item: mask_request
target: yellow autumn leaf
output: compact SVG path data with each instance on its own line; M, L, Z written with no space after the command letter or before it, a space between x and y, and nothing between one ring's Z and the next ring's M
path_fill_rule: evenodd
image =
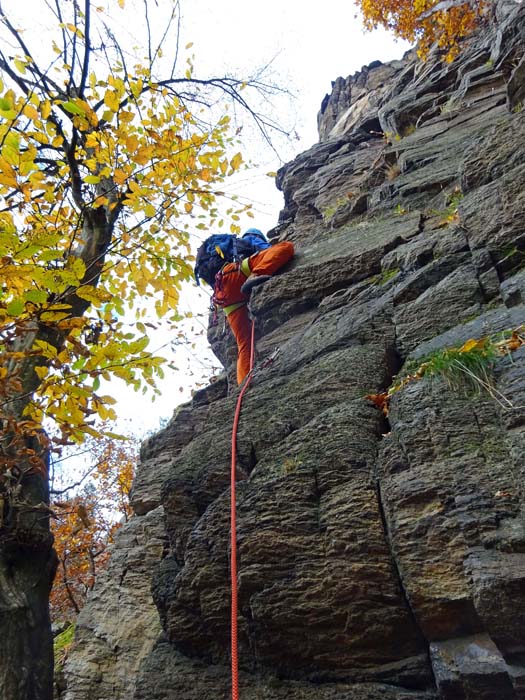
M41 105L40 110L41 108L41 115L43 119L47 119L49 116L51 112L51 104L50 100L44 100Z
M121 110L119 113L119 121L126 124L132 122L134 118L134 116L133 112L129 111Z
M102 289L97 288L91 285L82 285L76 289L76 295L81 298L91 302L91 303L95 304L107 302L112 299L112 295L106 291Z
M243 161L242 154L238 153L231 159L230 164L231 168L235 171L239 168Z
M26 62L16 58L13 61L13 62L17 69L19 73L24 74L25 74L26 70L27 64Z
M15 174L5 173L0 172L0 184L4 185L7 187L17 189L18 185L17 180Z
M28 104L24 106L23 112L24 116L25 116L34 121L40 120L40 116L37 110L32 105Z
M65 312L49 312L45 311L40 314L40 320L44 323L48 324L49 323L54 323L63 320L69 316L69 313Z
M487 339L486 337L478 339L470 339L464 343L464 344L459 350L459 352L464 353L468 353L474 349L478 349L482 348L486 345Z
M104 95L104 103L108 108L112 112L116 113L118 111L120 103L119 100L118 95L115 91L107 89Z
M113 175L113 179L115 183L115 184L120 185L124 184L128 176L124 170L118 168L114 171Z
M42 356L46 357L51 359L56 357L58 353L56 348L50 344L45 341L37 340L34 344L35 347L39 352Z

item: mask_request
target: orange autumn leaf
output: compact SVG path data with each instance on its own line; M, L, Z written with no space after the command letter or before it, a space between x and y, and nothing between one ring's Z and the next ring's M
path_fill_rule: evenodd
M484 16L486 3L480 0L474 2L470 0L454 3L444 3L439 0L357 0L357 4L363 15L365 28L369 30L382 26L391 31L397 36L412 42L417 42L417 51L420 58L425 59L433 45L437 44L438 48L445 51L445 60L452 61L459 52L459 42L474 31Z
M367 394L364 398L370 401L378 408L382 411L385 416L388 415L388 408L389 396L387 392L383 392L378 394Z

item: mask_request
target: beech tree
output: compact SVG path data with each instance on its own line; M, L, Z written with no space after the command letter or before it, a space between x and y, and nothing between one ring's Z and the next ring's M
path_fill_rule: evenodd
M459 51L459 40L467 36L476 28L486 9L486 3L481 0L356 0L363 14L365 26L369 30L382 26L391 31L396 35L411 42L418 42L417 52L421 59L425 59L430 49L435 43L446 52L445 57L447 61L453 60Z
M137 58L118 41L117 30L129 21L129 0L106 0L111 11L122 13L116 22L91 0L43 0L36 19L50 28L49 39L34 32L30 16L22 27L15 13L25 11L24 3L2 0L0 12L0 477L0 696L14 700L50 700L52 696L52 650L48 598L56 566L49 526L49 450L102 434L97 422L115 418L114 398L100 389L116 377L140 390L155 389L165 360L148 350L148 315L177 321L180 285L190 278L190 231L215 225L221 182L243 164L225 103L245 108L267 139L275 123L251 108L251 93L267 95L272 89L259 75L248 81L225 76L199 79L194 75L191 56L181 68L177 28L180 19L177 2L162 0L135 5L145 13L141 25L145 43ZM58 437L51 442L44 431L45 421L54 423ZM232 231L236 231L237 207L228 209ZM151 14L162 9L167 17L159 34L159 19Z

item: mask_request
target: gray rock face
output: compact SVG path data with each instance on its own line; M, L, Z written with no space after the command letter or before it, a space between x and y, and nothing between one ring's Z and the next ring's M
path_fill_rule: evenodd
M142 662L148 656L161 631L158 614L150 595L150 581L153 568L161 560L166 545L162 507L158 507L143 517L134 517L118 531L113 548L108 568L99 576L88 603L79 615L75 636L75 649L68 658L66 670L67 684L66 700L76 700L82 698L96 698L102 700L133 697L138 672Z
M433 352L525 324L525 120L517 105L524 88L525 4L504 1L494 7L499 24L483 28L451 65L432 58L420 65L412 55L391 64L373 64L347 80L337 79L332 95L324 100L319 123L321 142L280 170L277 180L286 201L273 237L295 241L297 254L288 268L252 293L251 308L257 320L257 349L259 361L280 350L271 364L261 364L244 399L238 437L239 652L241 697L249 699L394 700L507 700L525 698L525 534L523 485L525 476L525 348L493 360L490 390L474 393L449 386L443 378L410 382L392 398L388 418L363 397L384 390ZM229 484L231 425L238 391L231 381L236 354L231 336L219 327L210 328L209 339L227 374L178 410L166 428L144 445L132 500L137 514L115 547L111 565L82 614L76 650L70 655L68 700L187 700L229 697ZM122 578L122 571L133 572L135 601ZM144 535L129 544L136 527Z

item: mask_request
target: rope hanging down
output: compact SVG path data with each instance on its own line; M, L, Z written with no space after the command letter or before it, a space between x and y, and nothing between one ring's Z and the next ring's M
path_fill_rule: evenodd
M251 338L250 371L238 396L233 425L231 445L231 664L232 686L232 700L238 700L239 696L238 681L238 640L237 629L238 607L237 574L237 549L236 526L236 440L242 402L243 397L251 382L253 375L255 340L255 321L252 319Z

